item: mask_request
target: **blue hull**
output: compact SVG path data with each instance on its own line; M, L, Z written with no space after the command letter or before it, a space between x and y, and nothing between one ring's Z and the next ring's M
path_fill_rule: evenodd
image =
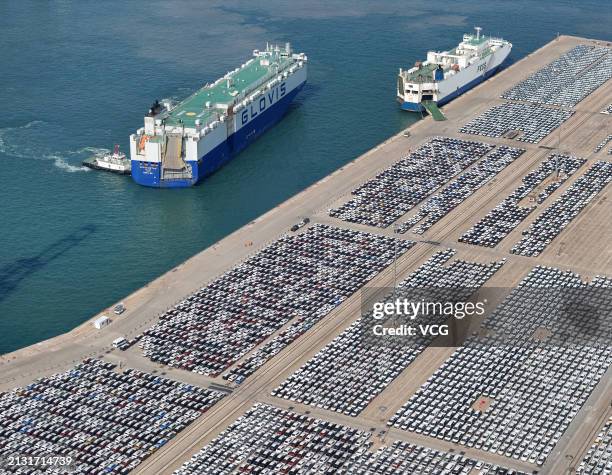
M196 184L219 169L252 143L267 130L281 120L293 99L306 83L302 83L280 100L253 119L239 130L196 162L192 161L185 162L191 167L193 179L161 179L161 167L157 164L149 164L145 162L132 160L132 177L135 182L144 186L166 188L180 188L192 186Z
M436 103L439 107L451 101L494 75L502 69L503 63L502 64L466 84ZM420 103L410 102L402 102L400 106L402 110L412 111L413 112L422 112L426 110Z

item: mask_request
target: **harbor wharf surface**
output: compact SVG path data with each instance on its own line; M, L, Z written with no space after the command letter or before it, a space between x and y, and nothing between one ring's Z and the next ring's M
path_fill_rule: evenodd
M68 371L85 358L98 358L116 365L116 372L129 368L226 394L220 400L137 466L133 473L173 473L222 433L258 403L370 433L371 452L400 441L527 473L573 473L612 414L610 399L612 392L611 372L608 366L576 412L570 416L543 463L502 450L480 448L388 424L435 371L453 356L455 348L429 346L422 351L370 400L364 410L353 416L315 405L275 396L271 393L361 317L361 295L358 289L347 296L291 343L283 347L240 383L225 378L292 324L292 320L270 330L263 339L218 373L203 374L147 357L138 343L123 352L111 345L119 336L130 340L155 326L166 311L284 236L300 236L318 225L415 243L386 263L366 286L389 287L405 279L439 251L456 250L449 263L459 260L485 264L503 262L484 285L497 288L514 288L538 265L576 273L586 283L601 275L612 279L612 214L611 185L605 179L606 163L612 163L612 155L595 149L612 131L612 115L600 113L612 102L612 80L605 81L572 107L564 107L564 120L537 142L521 141L521 133L493 136L459 132L466 124L496 106L508 103L530 105L528 101L503 99L502 94L578 45L612 49L606 42L567 36L560 36L442 108L447 121L424 118L193 257L122 300L126 310L118 316L109 307L70 332L0 357L0 391L7 392L60 372ZM368 224L361 218L371 211L349 214L371 195L353 193L398 162L438 137L450 139L449 145L475 142L492 146L449 176L441 175L439 187L428 189L422 199L398 213L392 200L387 203L391 217L381 225ZM560 179L550 174L535 185L516 206L534 208L511 225L491 247L459 240L523 183L523 178L553 155L578 157L583 161ZM398 234L397 227L411 219L429 198L469 171L481 173L476 167L503 146L524 151L475 184L421 233L413 233L413 226ZM576 189L583 190L581 179L598 163L596 172L602 175L589 199L570 220L558 227L539 252L518 252L516 246L531 229L540 229L542 225L532 226L556 200L572 201ZM113 322L99 330L91 322L106 314ZM290 228L307 217L311 221L293 233ZM562 110L562 105L537 104L553 111ZM496 399L482 396L487 406L495 407ZM340 217L332 210L349 210Z

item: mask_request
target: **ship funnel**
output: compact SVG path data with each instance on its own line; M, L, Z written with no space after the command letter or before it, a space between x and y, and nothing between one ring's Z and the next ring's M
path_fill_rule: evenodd
M480 39L480 35L482 28L480 27L475 27L476 33L476 38L477 40Z
M286 42L285 45L285 50L288 55L291 54L291 46L290 42Z

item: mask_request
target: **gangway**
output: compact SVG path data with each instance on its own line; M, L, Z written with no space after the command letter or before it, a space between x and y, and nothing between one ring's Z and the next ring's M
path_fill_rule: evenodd
M442 121L446 120L446 118L435 102L430 100L426 100L421 102L423 106L429 113L435 121Z
M182 147L183 137L179 134L167 134L162 157L162 179L166 180L171 179L187 179L192 178L191 168L187 165L182 156Z

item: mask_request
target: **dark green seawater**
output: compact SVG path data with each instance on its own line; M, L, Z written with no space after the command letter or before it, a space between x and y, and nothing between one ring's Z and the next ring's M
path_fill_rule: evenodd
M182 1L66 0L62 1L2 0L0 6L0 354L5 353L66 331L339 167L418 119L415 115L400 112L394 100L396 68L411 65L429 49L448 49L476 24L484 27L484 34L504 36L515 44L511 59L515 61L554 38L557 32L611 40L612 8L609 1L491 1L365 2L356 0L299 2ZM142 125L144 113L155 98L183 98L205 82L213 81L248 58L252 49L263 47L267 41L290 42L309 55L309 82L283 121L218 173L193 189L161 190L138 187L129 178L81 169L81 160L118 142L127 151L128 135Z

